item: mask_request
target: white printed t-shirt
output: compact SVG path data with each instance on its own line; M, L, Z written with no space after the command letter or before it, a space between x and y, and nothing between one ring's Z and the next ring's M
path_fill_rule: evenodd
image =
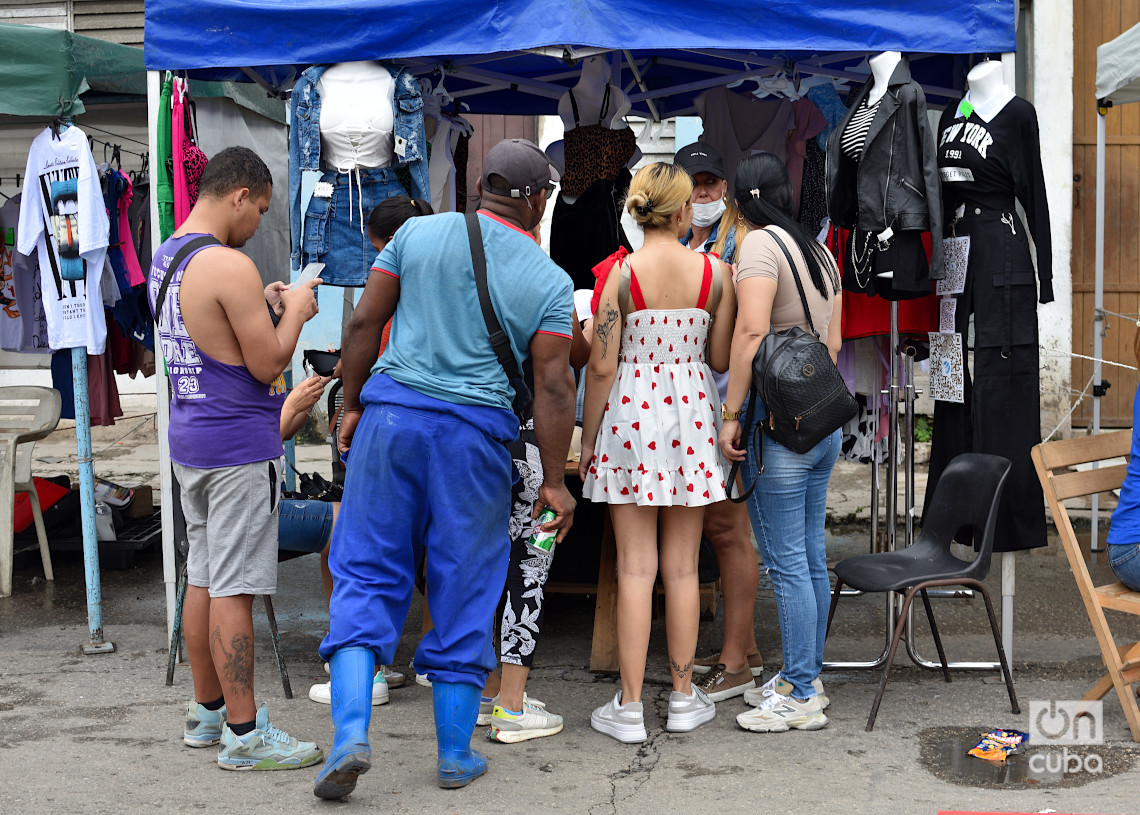
M29 152L17 236L17 249L26 256L38 250L43 304L48 324L48 341L53 350L85 346L90 355L102 355L106 346L106 325L101 287L109 238L109 222L101 192L98 175L84 132L72 125L55 139L47 128L33 141ZM68 267L82 269L82 279L67 280L61 272ZM87 290L96 294L89 308Z

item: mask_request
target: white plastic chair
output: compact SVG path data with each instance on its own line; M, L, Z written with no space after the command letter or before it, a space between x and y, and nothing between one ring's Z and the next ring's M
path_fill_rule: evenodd
M53 388L26 386L0 387L0 598L11 595L14 547L14 510L15 494L23 492L29 495L46 580L54 580L48 544L37 494L31 474L31 465L34 442L48 436L58 424L61 410L61 395Z

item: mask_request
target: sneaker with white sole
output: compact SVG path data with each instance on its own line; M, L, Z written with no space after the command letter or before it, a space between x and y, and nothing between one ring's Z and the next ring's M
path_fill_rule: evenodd
M187 706L184 727L184 744L190 747L200 748L214 745L219 743L226 720L227 715L225 705L215 711L210 711L196 701L190 701Z
M737 673L729 673L723 664L718 664L710 672L703 675L694 685L699 688L714 702L718 702L741 695L752 689L756 688L756 679L747 668Z
M477 726L486 726L490 724L494 709L499 703L500 697L497 695L493 697L480 696L480 708L476 723ZM523 700L524 708L528 705L543 709L547 708L545 702L537 699L532 699L524 691Z
M390 700L388 691L389 687L383 673L377 673L374 677L372 691L372 706L387 704ZM315 702L327 705L331 704L331 681L312 685L308 694L310 699Z
M615 697L604 705L595 709L591 715L591 727L598 732L608 735L622 743L634 743L647 741L647 735L644 723L644 710L642 702L632 702L624 705L620 703L622 692L619 688Z
M236 736L227 724L223 729L221 738L222 748L218 755L217 762L222 769L239 771L254 770L283 770L298 769L312 765L322 760L324 752L314 743L300 741L274 726L269 722L267 705L263 703L256 714L255 729L242 736Z
M563 721L562 717L532 703L527 702L524 697L523 711L516 715L495 704L486 735L487 739L503 743L515 743L556 734L563 730Z
M765 684L753 690L749 690L744 693L744 701L754 707L758 707L767 698L775 692L776 685L781 682L789 687L788 694L790 694L790 684L783 680L781 674L777 673ZM820 702L821 709L829 708L830 700L824 690L822 681L818 677L812 681L812 685Z
M391 666L385 665L378 666L379 671L383 676L389 688L398 688L404 685L406 680L405 674L395 670ZM324 671L328 676L330 673L330 668L329 663L324 662Z
M720 652L696 659L695 658L692 671L694 675L700 675L707 674L720 663ZM764 665L762 656L757 652L748 655L746 657L752 676L758 678L762 676Z
M699 687L693 686L690 694L686 695L677 691L671 691L669 699L669 709L666 730L670 732L687 732L691 731L715 718L716 712L715 703Z
M784 681L777 685L776 691L767 696L759 707L737 716L737 722L742 728L756 732L782 732L792 729L812 731L828 726L828 718L822 711L818 695L802 701L790 695L791 684ZM779 691L788 691L788 695Z

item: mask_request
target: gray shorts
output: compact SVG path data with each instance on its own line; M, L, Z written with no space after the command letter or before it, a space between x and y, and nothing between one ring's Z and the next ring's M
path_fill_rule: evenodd
M278 459L249 464L209 469L190 468L172 461L174 473L181 489L181 504L186 521L189 550L187 566L189 585L208 588L210 597L275 594L277 581L278 522L281 471Z

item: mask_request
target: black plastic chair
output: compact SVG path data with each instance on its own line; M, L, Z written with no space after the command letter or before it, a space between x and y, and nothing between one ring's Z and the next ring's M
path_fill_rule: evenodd
M994 455L969 453L957 456L947 466L938 483L930 506L926 507L922 530L914 544L899 551L867 554L848 558L837 564L834 570L837 577L828 617L828 632L844 585L866 592L905 592L880 684L865 730L872 732L894 657L914 596L921 595L946 682L952 681L926 589L945 586L965 586L979 592L984 599L1013 713L1020 713L990 596L982 581L989 573L998 505L1011 465L1010 460ZM951 545L958 532L967 528L972 531L978 550L973 561L963 561L952 554Z

